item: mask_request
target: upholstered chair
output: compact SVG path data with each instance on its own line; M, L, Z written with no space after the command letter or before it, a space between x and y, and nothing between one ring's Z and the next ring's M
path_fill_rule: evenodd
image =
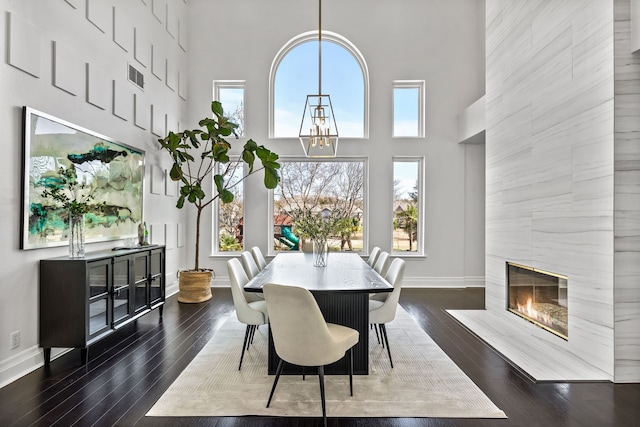
M373 267L374 270L379 274L384 277L386 273L388 267L389 261L390 256L388 252L384 251L382 251L377 258L377 259Z
M385 280L395 287L391 293L378 293L369 299L369 322L375 325L379 328L383 347L386 345L392 369L393 365L385 324L391 321L395 318L396 311L401 289L405 266L405 261L396 257L391 263L385 276ZM377 328L375 333L378 334Z
M378 257L381 251L381 249L380 248L376 246L371 250L367 263L369 266L373 268Z
M268 312L265 300L256 300L257 298L244 290L244 286L249 280L239 260L234 258L227 261L228 274L229 274L233 300L237 318L242 323L247 324L239 366L240 371L245 352L253 341L256 329L260 325L264 325L268 323Z
M349 374L350 392L353 396L353 384L352 380L353 366L352 348L359 342L359 332L347 327L326 322L312 294L306 289L298 287L273 284L264 284L263 291L269 312L270 328L276 353L280 359L267 405L269 407L280 375L286 362L292 364L305 367L317 367L318 371L324 424L327 425L324 385L324 366L335 362L343 358L349 350Z
M248 251L242 251L241 256L242 264L247 275L250 280L257 275L260 271L260 270L254 259L252 254Z
M258 246L255 246L251 248L251 253L260 271L261 271L265 268L267 264L262 252Z

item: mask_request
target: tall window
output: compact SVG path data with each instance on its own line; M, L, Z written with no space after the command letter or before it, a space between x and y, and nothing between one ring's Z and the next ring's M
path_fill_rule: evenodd
M283 138L298 137L307 94L318 94L318 37L315 31L302 34L289 41L275 57L271 70L270 91L271 98L270 121L270 137ZM334 33L322 31L322 93L330 95L340 138L368 138L368 72L366 63L358 50L346 39Z
M350 160L334 161L281 161L281 183L273 192L273 209L274 249L280 251L303 250L308 243L296 230L294 222L296 213L305 210L320 215L333 215L338 223L328 241L330 250L337 251L341 250L358 252L362 251L365 232L364 212L365 208L365 160Z
M393 137L424 137L424 81L393 81Z
M242 181L244 164L242 161L237 161L219 165L221 174L228 167L230 172L228 176L231 184L228 189L234 194L234 201L227 203L222 203L219 198L214 205L214 218L218 219L214 223L214 241L219 243L214 247L218 253L227 252L238 252L243 250L244 246L244 202L243 185L244 181Z
M423 171L423 158L398 158L393 159L393 186L394 190L393 205L393 240L392 251L397 254L423 254L423 223L422 219L423 189L422 181Z
M229 118L239 126L236 130L239 137L245 137L245 122L244 105L245 81L235 81L214 81L214 100L221 101L224 111L224 115Z

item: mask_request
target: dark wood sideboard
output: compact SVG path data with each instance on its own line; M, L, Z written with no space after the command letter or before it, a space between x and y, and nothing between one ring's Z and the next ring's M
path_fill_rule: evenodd
M89 346L110 334L124 325L158 308L161 317L165 298L165 246L152 245L135 248L88 253L82 258L61 257L41 260L39 287L40 298L39 341L44 350L44 365L50 364L51 348L80 348L82 364L87 364Z

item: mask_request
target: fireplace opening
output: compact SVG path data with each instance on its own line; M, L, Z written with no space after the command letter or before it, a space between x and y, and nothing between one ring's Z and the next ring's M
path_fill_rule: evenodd
M568 340L568 328L567 277L559 274L538 270L532 267L524 266L507 262L507 290L508 310L559 336L564 339Z

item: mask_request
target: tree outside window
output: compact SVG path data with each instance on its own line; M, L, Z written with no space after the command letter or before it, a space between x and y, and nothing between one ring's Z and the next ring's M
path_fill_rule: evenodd
M420 212L421 188L420 183L421 169L421 161L413 159L394 159L394 187L393 210L393 252L414 253L420 252Z
M309 212L322 216L331 215L336 221L328 241L330 250L362 251L364 230L363 218L364 202L364 161L281 161L280 173L281 177L280 185L274 190L273 202L274 210L274 249L279 251L302 250L308 242L296 231L294 223L297 212Z
M220 166L225 168L229 167L232 172L228 176L231 184L229 189L234 195L233 202L225 203L218 201L217 205L218 233L218 252L227 252L242 251L244 247L243 243L244 231L244 226L243 222L244 212L243 183L241 179L243 176L243 162L232 162Z

